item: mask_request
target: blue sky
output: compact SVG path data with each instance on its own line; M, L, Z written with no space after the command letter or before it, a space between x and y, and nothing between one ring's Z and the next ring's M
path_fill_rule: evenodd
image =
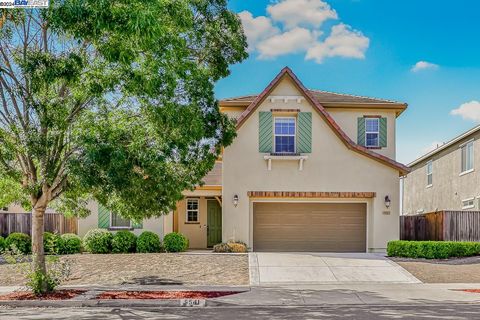
M232 75L216 84L216 93L219 98L260 92L284 66L290 66L308 88L317 89L397 100L408 103L410 108L397 119L397 160L406 164L424 153L434 144L445 142L474 126L480 122L480 1L470 0L445 1L409 0L397 1L375 0L230 0L229 5L232 10L241 14L250 44L250 57L240 64L231 67Z

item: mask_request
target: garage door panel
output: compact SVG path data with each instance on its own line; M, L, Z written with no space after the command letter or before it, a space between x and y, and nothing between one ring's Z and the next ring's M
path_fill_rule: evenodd
M254 203L254 251L303 251L366 252L366 205L357 203Z

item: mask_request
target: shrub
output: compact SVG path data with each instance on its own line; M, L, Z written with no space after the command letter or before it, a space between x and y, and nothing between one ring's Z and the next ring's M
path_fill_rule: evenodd
M135 252L136 248L136 244L137 238L132 232L128 231L119 231L113 236L112 245L112 252L115 253L130 253Z
M227 245L230 246L231 249L233 253L247 253L248 251L247 246L245 243L241 242L227 242Z
M216 245L213 247L213 251L217 253L247 253L248 249L246 244L240 241L230 241L226 243L221 243Z
M187 238L182 234L174 232L173 232L166 235L165 236L163 240L164 244L165 251L168 252L182 252L187 250L189 245L189 242Z
M4 238L0 236L0 252L2 252L5 248L5 242Z
M50 254L48 255L57 254L61 254L63 249L63 241L60 235L53 233L49 232L45 232L44 235L44 241L43 239L44 246L44 250L45 254Z
M11 249L13 245L17 249L23 254L27 254L31 253L31 239L29 235L22 233L11 233L6 239L5 241L6 249Z
M77 235L75 234L69 233L67 234L63 234L61 237L63 241L62 255L63 254L70 254L81 253L82 247L82 242L81 238Z
M110 253L112 248L112 243L113 235L106 230L102 229L93 229L88 231L83 240L86 250L91 253L97 254L106 253Z
M160 252L161 250L161 243L158 235L152 232L148 231L143 231L137 239L137 247L136 251L140 253L151 253Z
M214 245L213 250L216 253L228 253L232 252L232 248L226 243L219 243L221 244Z
M395 257L420 258L433 259L446 259L452 257L463 257L480 255L480 242L464 242L442 241L407 241L399 240L397 241L390 241L387 246L387 255Z

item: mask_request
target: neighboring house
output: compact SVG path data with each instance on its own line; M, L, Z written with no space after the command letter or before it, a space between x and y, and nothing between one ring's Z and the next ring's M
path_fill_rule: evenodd
M285 67L261 94L221 100L221 110L237 121L237 136L233 143L224 150L221 161L217 162L215 168L205 179L205 185L185 194L185 199L179 202L176 210L165 218L165 231L179 231L189 238L191 248L206 248L222 241L235 240L244 241L254 251L339 251L350 252L385 251L387 241L399 238L399 214L400 202L399 177L408 173L408 168L395 161L395 136L396 118L407 108L406 104L392 101L306 89L290 69Z
M416 214L432 212L442 210L480 210L480 176L477 171L480 167L480 126L477 126L421 157L409 164L411 171L403 180L403 214Z

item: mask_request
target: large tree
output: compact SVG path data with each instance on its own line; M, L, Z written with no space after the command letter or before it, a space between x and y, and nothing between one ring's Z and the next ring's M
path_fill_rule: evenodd
M185 189L192 189L212 167L222 148L231 142L235 134L234 126L219 110L213 91L214 82L229 74L229 65L246 59L246 40L238 17L227 9L226 0L51 0L49 9L0 11L0 184L3 201L16 201L32 208L32 242L35 271L46 274L43 246L44 216L47 206L57 207L60 212L87 215L86 203L92 199L125 217L135 220L162 215L173 208Z

